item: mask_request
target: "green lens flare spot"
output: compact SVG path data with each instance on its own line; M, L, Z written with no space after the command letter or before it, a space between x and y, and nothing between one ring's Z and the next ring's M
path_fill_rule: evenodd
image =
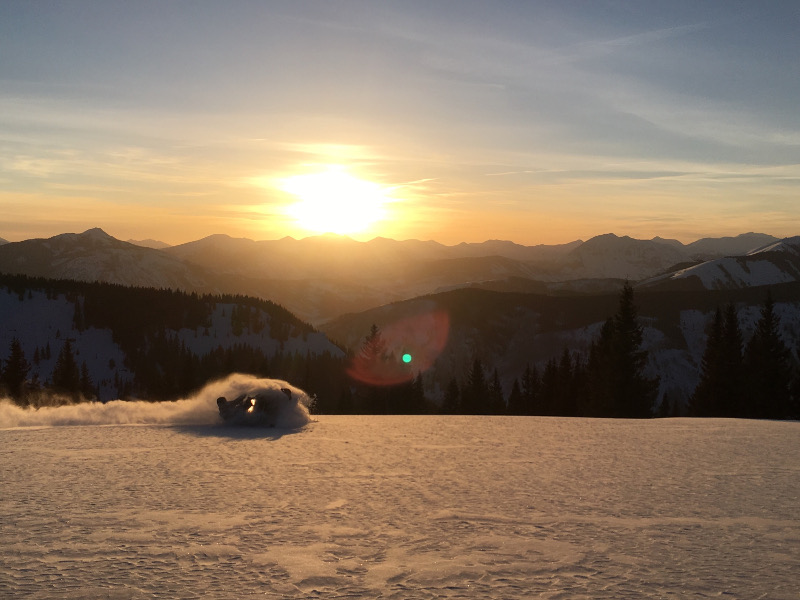
M412 357L411 354L407 353L404 353L402 357L403 362L407 364L411 362L412 361Z

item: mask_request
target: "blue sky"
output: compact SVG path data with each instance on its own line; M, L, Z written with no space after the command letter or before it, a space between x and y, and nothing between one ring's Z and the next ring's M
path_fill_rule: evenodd
M503 238L526 244L565 242L608 232L646 238L657 235L685 240L757 230L778 235L800 235L800 2L566 2L337 2L51 2L6 0L0 4L0 212L0 236L13 241L100 226L121 239L155 238L177 244L217 232L259 239L311 234L285 212L294 200L275 182L335 166L392 191L385 218L358 236L434 239L447 243Z

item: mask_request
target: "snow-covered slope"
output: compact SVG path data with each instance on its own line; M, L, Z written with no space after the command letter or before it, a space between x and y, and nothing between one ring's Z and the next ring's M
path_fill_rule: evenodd
M150 248L155 249L164 249L170 247L170 245L164 242L158 240L148 239L142 240L136 240L130 239L126 242L138 246Z
M433 241L376 239L362 243L343 236L323 235L298 240L288 237L277 240L257 241L220 234L158 251L114 239L97 228L80 234L65 234L44 240L29 240L0 246L0 272L12 273L212 293L247 294L276 302L317 326L340 315L443 290L482 285L494 289L535 289L546 283L548 289L577 291L605 289L616 280L640 281L676 268L697 256L775 241L770 235L750 234L717 240L709 239L685 246L676 240L640 240L608 234L569 244L526 246L500 240L447 246ZM713 287L713 281L731 279L726 285L745 285L749 267L731 266L702 276ZM771 282L794 280L776 275L768 264L753 266L758 279ZM686 277L698 281L693 270Z
M598 336L604 321L615 313L618 307L618 293L590 296L549 297L542 295L493 292L475 289L463 289L383 306L360 314L344 316L324 325L323 330L352 349L356 350L372 323L384 329L414 316L440 312L448 315L448 342L428 377L442 393L451 377L462 381L474 359L479 358L490 370L496 367L507 396L515 378L519 378L529 364L543 368L548 360L559 357L565 348L586 357L591 343ZM708 328L716 307L731 301L737 305L743 337L748 340L760 315L763 296L742 290L733 292L683 293L641 293L635 296L644 329L644 348L650 352L649 374L659 376L661 383L659 398L668 395L671 401L686 402L696 386ZM775 302L775 312L779 319L783 338L789 348L797 350L800 337L800 295L796 289Z
M68 233L45 239L33 239L0 246L0 272L60 279L71 279L83 281L101 281L123 285L211 292L218 292L203 270L185 263L157 250L138 246L115 239L96 227L80 234Z
M294 599L323 598L440 599L445 600L699 598L795 600L800 596L799 559L800 423L725 419L679 419L637 420L421 416L320 416L299 433L283 430L251 431L185 421L202 397L213 406L214 394L205 390L196 397L171 404L116 403L93 412L141 415L136 424L172 409L171 426L93 426L92 414L84 415L85 426L46 426L54 422L69 422L75 407L23 412L33 427L0 430L3 529L0 547L0 590L7 599L119 598Z
M747 254L757 249L778 241L780 239L766 234L749 232L734 237L730 236L718 238L704 238L686 245L684 251L688 257L697 258L706 260L728 256L734 256Z
M561 271L557 274L563 279L596 278L619 278L637 280L651 276L676 264L685 259L685 254L672 244L646 240L637 240L627 236L619 237L613 234L605 234L591 239L569 252L561 262Z
M643 282L642 287L658 287L663 288L684 283L688 286L705 289L728 289L761 286L800 281L800 236L774 242L743 255L727 257L712 260Z
M118 397L125 385L133 381L136 374L129 369L130 362L125 350L118 341L125 333L106 327L78 326L75 319L77 306L86 306L86 297L81 293L57 294L33 288L20 292L0 286L0 360L5 359L13 338L19 339L26 358L32 367L29 378L44 384L51 380L57 358L66 340L70 341L76 364L86 363L89 374L102 400ZM239 347L249 347L268 357L281 353L300 356L329 354L333 356L343 356L342 350L327 339L323 333L281 322L272 315L252 306L220 301L212 303L210 317L203 324L191 328L167 329L152 339L145 339L145 345L151 345L154 339L174 340L191 354L202 359L212 352ZM259 323L258 327L234 322L233 313L247 309L249 323ZM142 330L152 327L152 323L133 323ZM136 353L144 348L135 348Z

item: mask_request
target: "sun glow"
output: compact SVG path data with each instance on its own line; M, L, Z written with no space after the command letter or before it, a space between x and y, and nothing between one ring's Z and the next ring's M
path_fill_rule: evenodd
M297 202L288 207L287 212L304 229L320 233L352 234L365 231L374 223L384 218L386 214L385 205L390 202L389 189L376 183L356 178L340 167L329 167L324 171L310 174L298 175L281 180L279 188L298 198Z

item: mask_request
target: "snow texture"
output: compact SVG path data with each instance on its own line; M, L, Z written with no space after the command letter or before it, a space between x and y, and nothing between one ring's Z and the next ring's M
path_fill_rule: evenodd
M0 548L0 595L4 598L240 598L254 596L273 598L579 598L705 597L795 599L800 595L800 525L797 502L800 492L800 423L735 420L673 419L652 421L515 417L375 416L322 416L298 429L230 428L211 421L211 399L227 383L171 405L84 406L99 415L69 416L76 406L36 412L10 421L6 405L0 433L0 519L3 542ZM114 414L128 411L128 422Z

